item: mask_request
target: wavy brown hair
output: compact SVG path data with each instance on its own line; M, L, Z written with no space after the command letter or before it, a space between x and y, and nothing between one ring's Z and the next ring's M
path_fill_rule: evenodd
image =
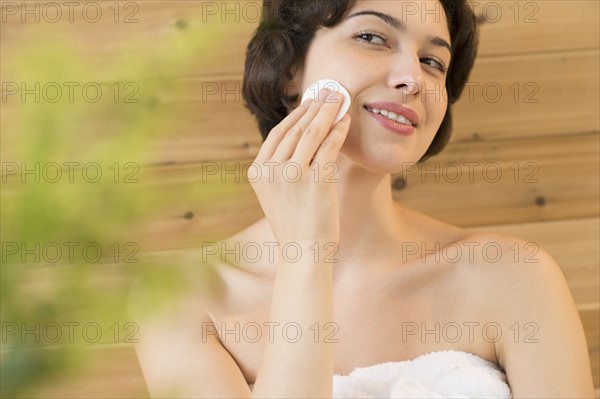
M260 23L247 47L242 92L245 107L256 117L261 135L264 141L271 130L285 118L298 102L299 95L286 95L289 86L298 67L303 66L310 43L319 28L335 26L355 4L355 0L264 0ZM446 86L448 94L448 106L443 120L431 144L419 162L423 162L428 158L441 152L448 143L452 130L452 105L459 99L466 84L477 55L479 36L477 18L465 0L439 0L445 12L451 41L451 59L446 78Z

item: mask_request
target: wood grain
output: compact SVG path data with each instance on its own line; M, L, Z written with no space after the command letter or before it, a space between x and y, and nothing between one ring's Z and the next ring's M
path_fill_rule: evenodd
M597 111L600 107L598 70L599 54L598 50L563 53L547 53L525 56L508 56L478 61L461 99L456 105L454 112L454 127L450 143L473 142L528 138L544 136L561 136L600 131ZM255 119L244 106L241 95L242 79L238 74L228 77L199 78L194 77L166 80L159 89L154 82L138 81L140 104L125 104L136 108L153 106L154 117L161 126L145 146L149 149L143 158L129 160L149 164L246 158L257 154L262 142ZM23 160L24 155L18 151L19 129L23 122L14 111L21 101L20 95L9 96L0 113L5 144L0 153L6 161ZM120 127L108 118L82 126L75 137L88 137L92 140L107 139L106 134ZM77 104L92 112L102 104ZM86 141L74 141L74 149L85 149ZM110 101L111 88L106 85L104 101ZM367 112L357 108L356 112Z
M599 183L597 135L577 135L572 137L560 136L525 139L518 141L506 141L456 144L409 175L392 175L394 186L403 187L393 191L395 200L408 207L449 223L465 227L542 222L599 217L597 196ZM152 213L147 213L129 233L129 240L137 242L143 251L199 247L204 239L221 239L246 227L264 215L244 172L252 159L221 162L208 162L148 168L143 190L160 204ZM439 201L442 192L445 200Z
M481 23L480 53L463 96L454 108L454 133L446 150L409 175L393 174L394 199L406 206L446 222L477 231L495 231L537 243L552 255L561 267L579 311L586 334L597 397L600 398L599 255L599 134L600 2L593 0L551 1L471 1ZM0 74L3 82L19 82L20 67L12 61L22 57L33 60L48 48L42 39L75 49L79 67L68 80L83 83L95 82L106 89L116 83L132 82L140 88L140 107L155 116L156 135L146 140L149 152L126 159L139 164L144 178L130 190L156 199L156 205L143 210L144 217L126 233L146 255L172 250L183 256L207 240L214 241L235 233L262 217L262 210L243 175L230 175L223 180L205 168L214 165L234 170L254 159L262 142L254 119L242 105L241 90L246 46L256 28L262 1L230 1L227 14L221 2L205 0L161 0L153 1L117 2L119 14L115 14L115 2L99 2L103 16L96 23L85 19L78 7L71 22L66 7L59 22L47 22L48 13L37 23L31 14L21 21L22 2L2 2ZM89 365L77 376L63 376L36 387L32 397L78 398L89 397L149 397L132 346L120 344L89 347ZM91 111L92 118L83 123L74 118L73 130L63 133L70 143L64 157L79 156L85 162L87 146L101 146L107 138L119 144L122 121L97 111L110 102L108 96L99 104L75 104L68 115ZM0 108L1 156L3 162L36 162L22 151L24 121L18 115L24 105L19 96L8 96ZM95 284L108 290L130 278L124 270L115 265L99 269L90 278ZM41 266L31 284L30 295L44 296L45 286L61 269ZM172 44L186 41L197 46L195 55L178 64ZM3 200L14 198L21 191L14 175L3 183ZM168 54L162 62L148 62L161 54ZM39 1L38 7L48 6L52 1ZM463 176L455 181L457 166ZM11 230L3 220L3 232ZM503 175L494 183L497 170ZM51 347L30 349L51 351ZM37 107L28 100L27 107Z
M219 2L204 0L135 1L137 8L125 7L128 1L121 1L116 24L113 2L99 2L102 8L102 17L94 24L83 18L82 7L77 9L70 24L68 9L63 9L62 18L56 23L48 22L54 16L48 11L46 20L40 12L39 24L35 22L35 15L27 16L23 24L20 12L21 2L3 2L3 10L15 3L18 9L10 13L0 27L3 44L3 56L10 57L18 53L33 54L40 49L34 41L23 47L28 34L37 27L43 30L43 35L54 41L65 40L65 33L76 33L71 39L88 61L80 77L101 80L121 80L127 77L115 75L109 69L101 67L109 60L115 59L125 51L132 51L138 56L168 50L168 40L173 34L184 35L203 25L213 27L224 24L232 33L221 37L214 57L222 62L205 66L199 57L195 74L206 76L221 74L240 74L243 70L245 50L251 36L258 25L258 14L262 8L262 2L253 0L230 1L227 9ZM598 48L598 18L599 6L596 0L546 1L485 1L471 1L473 11L478 15L483 15L485 20L481 27L480 58L495 57L500 55L557 52L568 50L586 50ZM149 70L147 77L157 77ZM430 17L444 18L437 13ZM41 6L52 1L40 1ZM174 75L166 69L165 74Z

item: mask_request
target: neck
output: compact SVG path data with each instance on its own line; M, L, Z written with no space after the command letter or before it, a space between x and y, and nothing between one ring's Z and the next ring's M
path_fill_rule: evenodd
M361 279L365 270L373 270L378 267L382 271L391 265L398 265L402 258L401 250L403 242L416 233L415 229L410 227L415 223L409 220L410 211L393 200L390 174L376 173L366 169L340 154L337 161L339 167L335 176L338 192L340 227L340 237L336 252L331 248L322 249L324 254L336 261L334 268L334 280L336 284ZM261 226L271 241L276 240L267 222L263 217Z
M336 267L345 272L355 268L364 269L366 262L372 263L383 262L396 256L391 250L400 248L401 238L406 237L408 231L405 215L405 210L393 200L390 174L375 173L358 165L341 154L337 162L339 169L337 174L338 196L340 203L340 236L339 249L335 256L338 261Z

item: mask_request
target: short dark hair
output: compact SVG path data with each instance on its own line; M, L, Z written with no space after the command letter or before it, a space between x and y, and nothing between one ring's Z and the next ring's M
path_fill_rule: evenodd
M331 27L337 24L354 5L356 0L264 0L260 23L247 47L242 92L245 107L256 117L261 135L264 141L271 130L284 119L297 103L299 95L286 96L286 89L290 84L297 68L303 65L310 44L317 30L323 27ZM443 120L431 144L419 162L423 162L428 158L441 152L448 143L452 130L451 106L459 99L468 79L477 55L479 36L477 18L465 0L439 0L446 14L452 49L451 59L446 78L446 86L448 94L448 106Z

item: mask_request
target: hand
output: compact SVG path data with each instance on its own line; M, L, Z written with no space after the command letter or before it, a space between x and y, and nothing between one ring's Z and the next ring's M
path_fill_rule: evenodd
M344 98L339 92L321 91L317 101L309 100L297 108L271 130L254 161L253 167L248 169L248 177L277 240L283 244L290 242L310 245L315 242L339 242L339 202L337 194L337 167L335 163L350 126L350 116L346 115L332 127L333 122Z

